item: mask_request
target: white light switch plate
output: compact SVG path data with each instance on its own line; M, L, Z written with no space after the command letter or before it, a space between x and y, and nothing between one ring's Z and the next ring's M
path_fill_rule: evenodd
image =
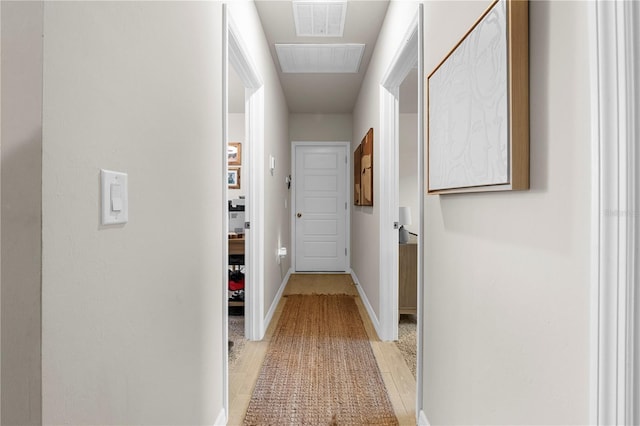
M128 190L127 186L128 176L126 173L117 172L101 169L101 221L102 225L122 224L127 223L128 219Z

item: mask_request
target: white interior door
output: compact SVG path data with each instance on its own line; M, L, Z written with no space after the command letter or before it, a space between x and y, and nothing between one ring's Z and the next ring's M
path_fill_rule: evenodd
M300 272L347 271L347 218L348 208L347 199L348 177L347 169L348 163L347 148L343 145L316 145L296 145L295 150L295 209L294 213L295 243L295 269Z

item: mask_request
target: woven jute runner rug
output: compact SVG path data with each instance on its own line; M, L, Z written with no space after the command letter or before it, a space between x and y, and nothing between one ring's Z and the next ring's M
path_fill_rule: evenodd
M244 425L398 425L395 415L353 296L343 295L289 295L271 341L244 420Z

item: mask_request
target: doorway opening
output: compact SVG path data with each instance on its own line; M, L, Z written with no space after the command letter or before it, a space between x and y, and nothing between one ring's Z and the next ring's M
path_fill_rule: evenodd
M261 178L264 170L262 159L264 155L264 89L262 79L255 67L241 36L241 32L230 15L228 5L223 3L223 56L222 60L223 104L223 163L221 168L222 202L226 209L231 199L238 200L229 196L241 196L238 192L231 193L230 186L244 193L244 226L240 226L244 232L243 258L244 272L244 312L245 322L244 333L247 340L260 340L264 333L263 283L264 245L264 182ZM223 305L221 310L223 317L223 341L221 347L224 352L223 403L227 414L229 410L228 349L229 269L230 239L225 239L222 243L222 256L220 268L223 275ZM244 123L240 122L239 126L244 127L244 138L241 145L241 165L230 166L230 162L238 161L238 150L234 151L236 155L235 159L229 158L229 142L235 142L230 139L230 121L238 120L237 116L230 116L229 104L230 74L238 87L232 90L244 91ZM223 235L228 234L230 216L225 214L223 222ZM234 176L229 175L230 170L237 170Z
M424 222L424 121L423 6L420 4L404 38L404 42L392 61L380 85L380 102L381 108L380 131L382 140L390 142L382 145L380 167L381 171L380 190L380 258L389 260L380 263L380 294L384 294L387 302L380 307L380 337L384 340L397 340L400 309L399 244L401 219L405 227L415 235L410 241L415 241L416 262L415 267L415 310L417 315L416 334L416 412L419 424L423 424L422 399L422 322ZM418 84L411 91L418 94L413 100L415 107L415 117L401 117L400 106L401 89L405 80L407 85L413 81ZM411 176L400 174L401 167L400 158L406 158L411 149L415 150L412 165L415 171ZM413 118L413 132L401 125L410 123ZM401 148L401 137L406 141L414 140ZM408 207L400 215L400 207ZM408 215L412 219L408 226ZM409 180L413 185L406 185Z

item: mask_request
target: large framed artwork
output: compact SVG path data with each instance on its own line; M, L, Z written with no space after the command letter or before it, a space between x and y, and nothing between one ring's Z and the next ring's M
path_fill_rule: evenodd
M529 84L528 41L528 0L496 0L485 12L428 77L427 82L428 194L438 194L489 191L524 190L529 188Z

